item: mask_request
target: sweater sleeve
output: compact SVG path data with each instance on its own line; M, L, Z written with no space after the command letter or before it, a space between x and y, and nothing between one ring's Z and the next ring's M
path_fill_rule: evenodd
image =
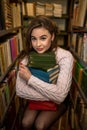
M16 95L22 98L33 100L37 100L38 102L40 100L45 101L43 100L48 101L49 99L48 98L44 96L33 88L29 85L26 85L28 84L24 81L26 80L23 80L23 79L19 77L19 73L17 74L16 87Z
M72 77L73 63L73 58L72 54L68 51L62 49L58 49L56 55L56 60L60 67L60 72L57 80L57 84L50 84L43 81L32 75L30 79L28 81L28 85L32 86L32 88L33 88L44 96L48 99L59 104L59 103L63 102L69 91L71 86L72 81Z

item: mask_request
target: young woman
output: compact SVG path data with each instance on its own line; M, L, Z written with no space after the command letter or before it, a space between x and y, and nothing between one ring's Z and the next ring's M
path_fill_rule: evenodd
M67 96L69 92L72 80L73 59L73 57L71 53L67 50L61 49L63 48L58 47L57 42L58 29L55 23L48 18L44 16L37 16L30 22L27 33L26 42L26 56L21 62L19 65L19 70L17 75L16 90L17 95L21 97L29 100L40 101L51 101L59 105L57 110L40 110L30 109L29 106L26 108L23 118L22 122L23 128L25 130L29 130L33 129L40 130L48 130L53 123L58 120L60 116L64 113L67 107L67 101L68 97ZM52 84L45 82L38 78L33 75L26 66L28 62L29 58L29 53L33 50L40 54L47 52L48 50L50 51L54 51L55 53L56 63L60 66L60 70L58 78L56 84Z

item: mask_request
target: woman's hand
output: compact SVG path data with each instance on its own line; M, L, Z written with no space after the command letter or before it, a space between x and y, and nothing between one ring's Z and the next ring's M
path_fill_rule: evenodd
M32 74L31 73L29 70L24 64L20 63L19 66L19 76L25 80L28 81Z

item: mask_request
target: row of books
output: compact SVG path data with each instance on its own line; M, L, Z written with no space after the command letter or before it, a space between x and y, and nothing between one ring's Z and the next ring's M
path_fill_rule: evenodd
M59 72L59 65L57 64L56 63L55 55L54 52L46 52L43 54L39 54L34 51L33 50L30 54L29 58L29 62L27 66L28 66L29 70L31 71L33 75L41 79L46 82L55 84L57 80Z
M23 100L17 96L16 97L15 89L16 77L15 73L13 73L9 75L4 81L4 82L0 84L0 129L2 130L6 130L13 129L14 126L16 130L17 129L22 129L20 128L21 126L21 120L23 111L26 104L26 100ZM22 107L21 107L21 103L22 103ZM14 125L15 122L15 127ZM20 110L20 106L21 108Z
M5 114L7 110L8 105L9 105L11 100L15 93L15 83L16 79L15 74L13 76L9 76L4 82L0 84L0 121L2 121L3 117Z
M81 130L79 129L84 130L86 130L87 128L87 109L86 105L81 97L79 93L76 89L77 87L76 88L76 83L75 82L71 85L73 85L72 88L72 90L75 88L76 91L74 91L76 93L72 93L74 92L72 91L71 92L72 101L71 99L72 103L70 109L70 116L71 128L77 130ZM73 97L74 94L74 98Z
M10 3L9 0L1 0L0 3L0 30L4 29L8 29L21 26L21 15L20 4L19 3L15 4L16 3Z
M87 109L85 105L81 99L81 97L79 97L77 98L76 109L72 108L74 107L71 107L69 115L70 115L70 123L71 121L70 125L71 123L71 128L77 130L86 130L87 128Z
M72 41L71 46L73 50L83 61L87 63L87 33L73 33L72 37Z
M75 63L74 65L73 76L74 77L76 82L77 82L78 86L80 87L86 98L87 98L87 71L79 62L75 60L74 64Z
M45 3L41 2L31 3L26 3L22 2L23 11L23 15L31 16L40 15L52 16L61 17L63 13L63 9L62 4L52 3Z
M8 39L4 42L0 43L0 75L2 75L7 69L16 58L21 50L22 50L22 45L21 34L20 34L13 36L13 37Z
M87 5L86 7L87 3L87 0L75 0L74 3L73 17L73 23L71 23L75 26L78 26L83 27L85 25L86 15Z

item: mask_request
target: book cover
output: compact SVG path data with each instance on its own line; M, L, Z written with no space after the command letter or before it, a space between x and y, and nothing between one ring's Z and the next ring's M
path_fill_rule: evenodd
M83 69L82 67L79 71L78 84L80 86L81 86L82 78Z
M1 67L2 73L3 74L6 70L6 65L5 67L6 63L5 65L6 61L5 52L4 48L5 44L3 42L0 46L0 56L1 64L0 62L2 69Z
M14 38L12 38L11 37L10 42L11 54L12 60L13 62L16 57L15 51L15 47Z
M1 104L0 108L1 106L2 115L4 115L6 111L7 107L6 95L5 90L5 86L2 85L4 84L1 84L0 89L0 97L1 101L0 106Z
M35 16L35 3L34 2L32 3L27 2L25 5L26 10L26 14L29 16Z
M30 53L30 58L33 57L38 57L38 58L42 57L40 58L45 57L46 58L50 57L53 58L51 57L55 58L55 56L54 52L50 51L46 52L42 54L38 54L37 52L33 51L31 52Z
M71 102L72 102L74 110L76 109L76 107L78 95L77 85L75 81L73 80L70 93Z
M49 75L49 77L55 76L54 75L59 73L60 69L58 65L57 68L53 67L52 70L48 69L47 71ZM50 70L50 71L49 72L49 70Z
M18 43L16 35L15 37L11 38L10 41L11 53L12 60L13 62L16 58L18 54Z
M29 64L29 67L41 69L45 71L46 71L50 68L54 67L54 64L47 64L49 65L45 64L39 64L33 63L35 64Z
M55 56L54 52L47 52L43 54L38 54L37 52L33 51L31 52L30 53L30 54L28 66L31 67L39 68L45 70L46 70L55 66L56 64Z
M82 74L82 79L81 86L82 90L86 97L87 97L87 71L85 69Z
M56 70L52 71L52 69L50 74L49 73L49 72L44 71L40 69L36 69L31 67L29 67L29 69L33 75L46 82L52 83L56 83L56 81L58 77L59 70L56 72ZM54 73L55 71L56 73ZM52 73L53 73L53 74L52 75ZM50 75L51 74L51 77Z
M11 98L15 91L15 87L16 79L15 74L10 76L7 78L7 83L9 88L10 98Z
M20 104L19 97L15 95L14 99L15 101L15 105L16 115L18 113L20 106Z
M6 62L8 68L10 66L12 62L11 55L11 51L9 39L5 42L6 57L7 61L6 59Z
M75 73L74 78L75 76L75 80L77 81L78 84L79 79L80 69L84 68L83 67L79 62L76 62Z
M46 82L49 82L49 77L48 73L42 70L29 67L29 69L33 75Z
M78 8L78 12L77 17L76 26L78 26L83 27L85 22L85 18L87 5L87 0L79 0Z
M3 83L2 83L0 87L1 87L0 90L1 94L3 91L3 95L5 96L3 96L6 107L7 107L10 102L10 96L8 84L5 82Z
M49 78L49 82L51 82L51 83L55 81L56 80L57 82L58 74L57 72L56 74Z

